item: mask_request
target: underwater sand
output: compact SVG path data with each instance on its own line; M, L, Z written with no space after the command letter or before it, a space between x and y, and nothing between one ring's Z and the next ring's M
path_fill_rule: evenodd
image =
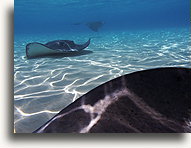
M159 67L191 67L191 51L189 33L189 28L174 28L172 29L156 30L130 31L99 32L95 34L91 32L75 34L33 34L24 34L15 36L14 49L14 125L16 133L29 133L34 131L51 118L58 112L81 96L97 86L107 81L122 75L137 71ZM89 54L71 57L50 57L30 59L25 59L25 47L28 42L38 42L45 43L52 40L63 39L73 40L77 43L83 43L87 41L89 37L96 37L98 38L93 38L87 50L93 51Z

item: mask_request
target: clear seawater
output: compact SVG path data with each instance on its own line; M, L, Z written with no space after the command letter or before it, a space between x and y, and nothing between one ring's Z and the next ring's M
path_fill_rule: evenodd
M34 0L15 0L15 25L14 52L14 128L17 133L30 133L39 127L61 110L81 96L97 86L122 75L137 71L154 68L163 67L187 67L191 68L191 61L190 30L189 1L185 0L163 0L159 1L153 0L111 0L109 1L103 0L42 0L38 1ZM73 40L77 43L85 43L90 37L94 37L86 50L92 51L92 53L78 56L68 57L50 57L30 59L26 59L25 49L26 43L35 42L45 43L49 41L61 39ZM104 26L97 32L93 32L84 24L91 21L104 21ZM72 25L80 22L80 25Z

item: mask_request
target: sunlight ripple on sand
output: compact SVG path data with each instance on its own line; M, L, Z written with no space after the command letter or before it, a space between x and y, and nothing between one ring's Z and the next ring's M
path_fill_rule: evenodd
M79 42L87 39L87 36L91 36L91 34L79 34L78 36L74 35L69 36L67 35L50 36L18 37L15 43L14 58L14 95L15 117L15 132L31 132L47 121L62 109L87 92L105 82L122 75L128 73L146 69L164 66L178 66L191 67L190 62L190 55L191 49L189 45L189 40L187 30L180 31L180 32L172 30L173 31L161 31L125 32L106 32L100 33L101 38L92 39L91 45L86 49L94 52L93 53L85 55L73 57L47 58L40 58L27 60L25 57L25 47L26 43L34 41L44 42L59 38L68 39L72 39Z

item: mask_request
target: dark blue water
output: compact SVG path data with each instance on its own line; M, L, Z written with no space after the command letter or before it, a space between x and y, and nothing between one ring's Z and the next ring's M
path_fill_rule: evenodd
M60 33L89 31L88 28L83 25L71 25L74 23L85 23L91 21L104 21L105 23L104 28L103 26L102 31L110 30L119 30L146 29L156 28L177 27L189 27L190 23L189 0L37 0L15 0L15 33L43 33L58 32Z
M15 0L14 25L15 36L14 41L14 122L15 132L20 133L28 133L33 131L38 128L65 107L92 89L116 77L129 73L142 70L161 67L191 67L190 23L189 0ZM31 42L36 42L45 43L54 40L62 39L63 40L72 40L77 43L85 43L90 37L98 37L92 39L90 45L86 49L93 53L74 57L46 58L26 59L25 49L27 44ZM88 22L94 22L96 21L103 22L103 26L96 32L90 29L87 25Z

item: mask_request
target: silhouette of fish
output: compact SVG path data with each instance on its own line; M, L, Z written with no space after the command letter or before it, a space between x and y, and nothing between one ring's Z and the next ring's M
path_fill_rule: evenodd
M85 24L93 31L98 32L101 27L103 26L104 22L100 21L97 21L93 22L89 22Z

